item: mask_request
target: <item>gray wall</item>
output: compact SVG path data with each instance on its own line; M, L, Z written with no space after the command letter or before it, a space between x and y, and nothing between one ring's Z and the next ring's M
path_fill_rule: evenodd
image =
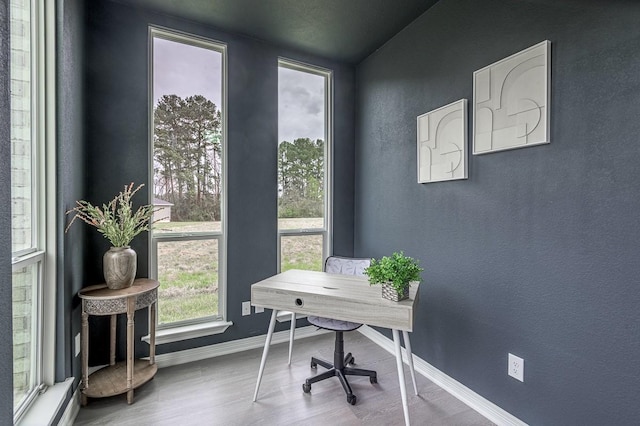
M126 182L147 182L149 150L148 121L148 25L152 24L207 37L227 43L228 47L228 283L228 318L235 324L223 335L158 346L158 353L183 349L266 333L268 313L241 317L241 301L250 300L250 284L276 273L277 197L277 58L282 56L333 69L335 73L335 152L336 200L334 253L349 255L353 252L353 205L354 71L352 67L289 51L246 37L225 33L202 25L107 1L97 1L88 9L87 58L87 168L87 197L94 202L108 201ZM95 231L87 235L86 284L101 282L101 258L108 245ZM148 266L148 239L146 234L135 239L133 246L138 254L138 274L146 277ZM144 312L138 312L135 332L140 335L146 332ZM107 333L104 327L98 334Z
M640 4L622 1L589 1L442 0L357 67L355 254L379 256L401 249L420 259L425 269L416 328L411 341L416 355L529 424L597 425L637 423L640 413L638 402L640 355L640 262L638 258L640 187L638 135L640 130ZM416 181L416 116L461 98L472 100L472 72L548 38L552 44L551 144L469 158L469 180L417 185ZM520 383L506 375L508 351L525 358L525 383Z
M0 322L4 325L0 334L0 359L5 360L0 365L0 419L13 419L13 363L5 361L13 359L12 332L12 321L11 236L11 187L9 183L11 179L10 168L10 105L9 46L9 9L8 2L0 2Z
M74 336L80 332L80 317L81 311L79 299L75 296L85 283L84 267L86 226L75 224L65 235L64 230L69 218L62 214L72 208L76 200L86 198L85 140L84 127L84 72L84 33L86 18L83 0L58 0L56 11L57 108L56 115L57 147L56 151L57 173L56 210L59 214L56 226L57 246L57 280L58 286L56 336L56 382L72 376L79 382L81 375L80 357L74 357Z

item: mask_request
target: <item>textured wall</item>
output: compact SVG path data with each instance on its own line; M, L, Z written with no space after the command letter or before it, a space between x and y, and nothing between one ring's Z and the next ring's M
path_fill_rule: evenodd
M6 360L0 364L0 419L11 419L13 415L13 394L12 363L7 361L13 359L12 344L12 322L11 237L11 223L10 150L10 115L9 42L9 7L8 2L0 2L0 9L0 320L4 325L0 334L0 359Z
M357 67L355 255L380 256L400 249L420 259L425 268L420 307L412 343L416 354L455 379L530 424L633 424L640 416L637 400L640 384L640 309L640 262L638 258L640 187L638 135L640 131L640 4L622 1L577 1L442 0ZM470 156L469 180L417 185L416 181L416 116L461 98L472 100L472 72L546 39L552 42L551 144L479 156ZM525 358L525 383L520 383L506 375L508 351Z
M75 204L75 200L86 199L84 111L85 107L84 75L85 71L84 48L85 39L84 34L86 19L83 0L58 0L56 14L57 104L56 119L57 141L56 159L57 165L57 187L56 210L60 215L56 226L57 242L57 267L58 287L56 345L56 381L61 381L68 377L74 376L79 379L81 375L80 357L75 357L74 346L74 337L80 330L80 303L76 295L85 283L84 264L85 252L85 236L88 230L87 226L76 224L65 234L64 230L69 218L61 213L67 211Z
M283 50L256 40L226 33L194 23L106 1L98 1L88 8L87 57L87 169L88 197L93 200L108 200L124 181L146 182L148 178L148 25L153 24L219 40L228 44L228 280L227 284L228 319L235 323L224 335L160 346L159 353L193 347L265 333L268 321L267 314L242 317L240 313L241 302L250 299L250 284L276 272L277 192L277 58L283 56L335 70L335 149L336 203L334 252L350 255L353 249L353 203L354 71L351 67ZM102 281L100 265L102 253L109 247L94 231L88 235L86 275L89 281ZM138 255L138 269L140 276L146 275L148 259L147 238L145 234L133 243ZM146 333L145 318L141 312L136 323L138 334Z

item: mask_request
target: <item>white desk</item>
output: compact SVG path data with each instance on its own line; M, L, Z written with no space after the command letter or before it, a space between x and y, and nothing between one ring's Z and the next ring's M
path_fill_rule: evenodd
M416 396L417 391L413 361L408 333L413 330L415 306L418 299L418 283L412 283L409 299L397 302L381 298L381 286L370 286L366 277L331 274L323 272L291 270L268 278L252 285L251 290L251 305L273 309L261 362L253 400L256 401L275 325L277 312L281 310L304 314L320 316L392 329L405 423L409 425L408 407L400 342L399 331L403 331L406 348Z

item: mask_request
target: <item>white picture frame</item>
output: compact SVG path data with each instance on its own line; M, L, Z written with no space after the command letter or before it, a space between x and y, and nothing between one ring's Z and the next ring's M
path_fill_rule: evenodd
M550 52L551 41L546 40L474 72L473 77L473 121L472 128L473 154L477 155L550 143Z
M467 144L468 103L467 99L462 99L416 117L417 119L417 183L427 183L463 179L468 179L468 153Z

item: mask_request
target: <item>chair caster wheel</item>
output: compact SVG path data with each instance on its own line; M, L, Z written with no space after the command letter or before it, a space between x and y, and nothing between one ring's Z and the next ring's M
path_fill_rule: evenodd
M311 385L306 383L305 382L302 386L304 394L305 393L310 393L311 387Z
M347 398L347 402L351 405L355 405L356 403L356 396L354 395L348 395Z
M351 357L349 364L353 365L357 364L355 362L355 358L353 357Z
M317 367L317 363L313 362L311 362L310 365L311 368L316 369Z
M372 384L376 384L377 382L377 377L370 377L370 383Z

